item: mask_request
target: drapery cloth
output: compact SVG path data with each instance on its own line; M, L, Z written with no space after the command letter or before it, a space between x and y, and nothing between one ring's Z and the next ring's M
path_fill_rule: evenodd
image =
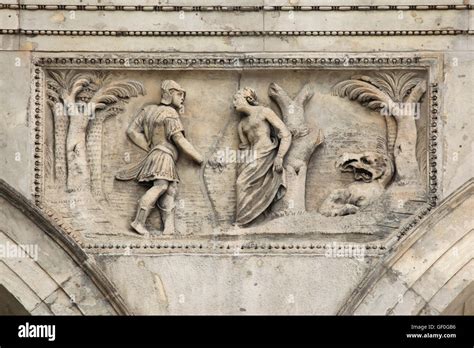
M269 207L271 203L282 198L286 191L285 170L279 173L272 167L278 151L278 141L272 137L272 144L265 148L255 149L250 149L251 152L254 151L255 155L250 161L245 161L238 165L237 181L236 185L237 195L236 224L240 225L245 225L251 222L261 214Z

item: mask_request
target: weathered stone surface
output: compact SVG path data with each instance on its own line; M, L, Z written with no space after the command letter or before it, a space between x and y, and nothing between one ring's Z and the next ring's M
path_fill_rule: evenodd
M453 300L453 293L455 298L456 298L461 294L467 289L472 286L472 280L474 276L474 265L472 260L468 263L447 282L444 288L437 292L432 298L430 304L439 311L442 312L446 310ZM465 298L469 298L468 292ZM461 300L458 305L462 304Z
M4 182L0 180L0 211L2 224L0 230L0 269L2 286L16 298L29 313L36 314L130 314L113 286L95 264L94 260L86 255L72 239L70 235L52 221L36 207Z
M279 71L270 63L277 55L264 55L251 58L218 55L197 57L204 67L217 63L212 72L197 68L178 73L161 70L151 73L124 71L120 59L151 67L150 63L159 59L160 64L192 62L192 56L132 57L119 56L113 72L104 73L93 71L60 73L53 68L68 61L64 56L36 57L39 69L44 66L49 104L43 105L45 115L37 114L43 129L45 152L41 154L44 182L35 186L39 201L54 210L81 233L84 243L131 244L135 232L147 235L147 244L167 236L189 243L199 240L209 245L209 236L223 243L225 236L247 236L260 235L264 238L295 234L307 241L315 241L323 235L351 233L362 242L385 240L413 214L431 199L423 187L428 168L424 154L430 146L426 133L429 115L426 99L417 105L420 119L409 134L408 116L379 115L383 106L401 102L416 103L426 92L427 76L402 68L397 73L381 74L366 68L362 79L375 79L370 83L350 79L363 71L355 68L337 73L315 68L304 71L307 61L338 66L343 58L311 55L288 58L286 65L300 64L297 70ZM69 97L96 105L101 98L111 98L108 107L94 106L92 117L70 115L70 122L63 114ZM186 101L167 105L163 99L166 92L157 81L171 81L186 93ZM340 101L346 94L360 100L384 83L394 90L378 93L369 109L350 101ZM232 107L232 97L242 84L255 94L256 105L244 105ZM352 207L338 213L321 207L326 199ZM174 156L181 151L181 160L170 166L159 156L170 156L162 146L170 148ZM259 190L246 188L254 176L268 182ZM334 166L335 161L349 151L353 153L342 169ZM163 226L168 210L176 217L176 228ZM362 56L347 63L354 65L384 60L380 58L369 59ZM300 106L297 94L302 88L312 95ZM271 174L276 167L270 163L280 157L283 162L281 174ZM279 141L267 157L261 157L270 142ZM63 87L63 83L76 84L75 95ZM187 135L182 145L174 137L177 131ZM403 94L415 87L420 89L416 97ZM251 219L241 218L238 212L251 210ZM198 95L191 92L205 82L207 87ZM256 72L251 69L258 58L263 70ZM265 129L272 130L268 137L255 140ZM326 198L338 191L349 198ZM411 57L398 58L392 58L418 65ZM148 125L152 118L176 121L159 121L152 127ZM98 55L90 58L94 62L110 59ZM348 84L339 93L335 81ZM265 115L261 123L248 123L260 115ZM149 135L160 131L164 126L162 138ZM123 89L123 93L109 89L116 85ZM352 178L340 171L355 172ZM248 112L250 116L240 117L238 112ZM386 161L382 171L377 163ZM140 184L122 181L137 179ZM362 92L352 96L352 88ZM185 112L178 116L182 104ZM88 89L93 93L84 99ZM152 209L155 202L161 209ZM131 230L128 226L135 215ZM76 122L85 119L81 127ZM103 146L114 142L114 147Z
M397 249L390 255L363 280L360 287L340 310L339 314L360 313L377 313L413 315L431 315L443 313L458 314L469 314L470 308L464 313L463 304L469 302L472 295L472 262L473 256L472 247L467 250L462 247L473 244L471 240L473 235L472 220L465 220L464 226L457 220L464 209L472 209L473 203L472 193L474 189L473 179L449 197L438 207L406 238L399 243ZM448 235L453 236L458 242L447 243ZM445 224L456 227L446 228ZM463 231L456 234L454 230Z
M33 163L31 140L27 140L31 131L28 112L29 108L30 88L30 63L31 57L29 52L14 52L2 51L0 57L0 61L3 68L0 84L3 93L0 94L0 100L2 107L2 112L0 132L0 149L2 165L2 178L9 182L26 196L30 196L31 190L32 177L21 173L28 173ZM9 40L4 40L7 46L14 43ZM9 82L15 81L14 85Z
M368 263L344 258L305 257L299 258L284 256L195 256L185 255L150 257L140 257L139 255L119 256L97 255L98 262L106 271L124 296L129 299L132 310L137 313L150 314L158 313L167 314L307 314L315 313L335 314L334 309L339 307L352 290L350 287L342 291L339 283L356 284L368 268ZM333 269L335 274L329 279L321 276L327 268ZM147 288L147 296L135 296L141 293Z
M412 290L408 290L401 298L400 296L397 304L389 314L394 315L417 315L426 303L421 297Z
M0 268L2 276L2 284L6 289L8 291L14 295L27 311L32 311L40 304L42 299L35 294L28 285L20 278L8 267L2 262L0 265Z
M172 0L159 4L149 0L75 1L50 0L47 7L39 0L19 2L7 0L0 12L0 105L0 180L0 194L0 245L37 244L38 259L0 259L0 275L5 287L31 314L411 314L459 313L462 303L469 303L472 279L472 204L473 153L472 92L473 87L472 6L461 0L399 1L286 0L204 1Z

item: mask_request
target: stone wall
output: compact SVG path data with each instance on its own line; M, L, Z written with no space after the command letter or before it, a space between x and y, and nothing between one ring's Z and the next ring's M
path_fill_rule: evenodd
M17 2L4 0L0 6L0 77L0 177L50 218L60 221L62 231L93 260L118 291L131 313L142 314L319 314L352 313L389 314L393 304L382 309L365 303L378 300L364 284L375 276L369 272L401 252L404 240L416 232L423 221L440 218L432 210L460 191L473 176L473 101L472 6L463 0L397 1L382 0L358 1L253 1L169 1L157 5L151 1L49 1L47 7L40 1ZM232 102L236 90L247 86L255 89L260 103L284 120L283 109L267 92L274 81L292 98L309 83L313 94L302 111L310 130L321 128L324 138L307 162L306 180L295 196L303 196L303 210L285 210L275 218L241 228L235 226L237 166L233 162L220 169L211 163L219 150L239 148L238 117ZM391 143L383 117L348 95L333 95L334 85L362 74L371 78L391 72L412 74L426 83L426 90L418 101L421 116L412 126L417 130L415 166L408 170L410 186L399 178L404 160L388 159L398 166L391 182L359 213L330 218L318 212L331 192L348 188L355 180L352 172L343 172L333 164L344 153L379 152L380 139ZM202 167L181 153L177 166L181 181L176 199L176 229L181 235L163 236L159 210L154 208L147 223L152 235L142 238L128 226L136 214L136 203L147 189L138 183L114 180L119 169L144 157L144 153L128 139L125 131L143 105L161 102L160 84L166 79L175 80L186 90L185 112L181 116L186 136L205 159ZM142 85L128 95L122 109L104 121L99 146L100 198L90 186L89 177L81 189L73 190L58 182L54 111L48 104L48 78L72 71L84 73L111 73L111 81L135 81ZM468 200L454 220L467 236L472 235L468 212L473 202ZM3 209L2 230L24 229L18 221L26 218ZM390 301L404 295L411 285L398 288L389 284L386 292L393 291ZM89 79L88 86L106 85L106 78ZM363 254L337 254L337 249L364 250ZM467 280L459 283L468 286L473 274L466 271ZM461 292L459 288L445 296L453 299ZM432 254L440 245L426 242ZM431 300L423 297L416 306L422 307ZM466 247L462 259L473 259ZM7 290L14 294L22 291L11 286ZM417 264L424 261L411 259L404 262ZM365 302L350 302L363 295ZM364 196L374 192L363 189ZM285 158L286 172L290 160Z

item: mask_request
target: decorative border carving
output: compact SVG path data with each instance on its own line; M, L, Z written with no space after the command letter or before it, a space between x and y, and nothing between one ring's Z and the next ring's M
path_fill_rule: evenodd
M34 169L33 186L34 184L33 196L36 204L41 207L41 200L44 187L44 167L43 158L44 148L43 150L44 138L43 116L44 112L44 91L44 72L40 67L35 66L32 71L32 89L31 110L33 110L33 117L31 118L34 125L32 128L34 132L33 137L34 159Z
M175 254L203 254L201 255L216 254L228 255L257 254L297 254L324 255L328 249L338 250L354 250L360 247L352 243L345 243L339 242L333 248L331 242L324 243L318 242L314 243L306 242L286 244L283 242L228 242L187 242L175 240L142 243L138 242L125 244L119 243L98 244L80 243L81 247L86 249L88 252L100 254L106 253L122 255L127 254L152 254L156 253ZM365 250L364 256L377 257L384 254L386 250L385 244L377 243L366 243L363 247Z
M30 35L53 36L104 36L125 37L130 36L137 37L155 37L159 36L184 37L190 36L205 37L219 37L223 36L240 37L253 37L257 36L266 37L291 36L393 36L419 36L474 35L474 30L462 30L458 29L452 30L411 30L357 31L262 31L124 31L102 30L46 30L36 29L32 30L26 29L0 29L0 35L12 34L13 35Z
M195 6L161 5L148 6L138 5L73 5L63 4L51 5L29 4L0 4L0 9L20 11L84 11L91 12L98 11L155 12L295 12L321 12L380 11L468 11L473 9L474 5L467 4L463 5L361 5L347 6L343 5L327 6L261 6L257 5L243 6L238 5L224 6L207 6L199 5ZM263 30L241 31L212 30L194 31L154 31L120 30L58 30L44 29L0 28L0 35L71 36L103 36L126 37L130 36L139 37L187 37L191 36L204 37L245 37L320 36L430 36L474 35L474 30L464 29L458 29L440 30L436 29L422 30L345 30L285 31Z
M344 53L331 55L327 54L303 54L299 55L289 54L254 53L238 54L227 54L223 53L209 54L145 54L141 55L131 54L111 54L79 54L68 56L62 56L53 54L46 56L34 55L33 60L34 65L41 68L55 68L88 69L96 68L117 70L118 69L149 69L153 70L168 69L254 69L295 68L304 69L327 68L410 68L429 69L433 64L433 57L419 54L412 55L376 54L360 54Z
M442 56L438 54L418 54L414 55L386 53L368 54L351 53L339 54L283 54L261 53L233 54L107 54L100 53L64 55L62 54L33 54L32 62L33 66L32 72L33 84L32 105L34 125L34 170L33 193L36 205L53 216L52 210L43 203L44 162L43 136L44 98L44 69L53 68L83 69L136 70L146 69L151 70L177 69L188 70L198 69L209 70L290 69L330 69L339 68L382 69L386 68L413 69L428 71L430 90L428 142L427 204L416 212L408 222L400 228L398 233L387 240L365 243L367 251L366 256L378 256L393 248L406 235L436 206L439 196L438 174L440 170L438 161L440 146L437 140L440 136L440 93L439 82L442 76ZM75 239L82 247L93 253L113 253L121 250L120 255L126 250L140 253L229 254L254 254L263 253L267 255L272 253L324 255L327 247L333 240L290 243L268 241L255 242L248 239L232 242L223 242L212 240L173 240L141 241L122 243L95 244L83 243L76 234ZM358 243L336 242L339 249L352 246ZM75 235L74 231L66 229L70 235ZM62 221L55 221L61 226Z
M438 82L432 82L430 90L430 131L429 138L428 169L429 173L428 174L430 179L429 184L429 189L431 201L431 205L434 206L437 204L438 198L437 191L438 193L438 187L437 160L438 156L436 150L438 145L438 141L439 133L438 135L439 111L440 97L439 90L439 86Z
M474 7L468 4L462 5L361 5L347 6L343 5L327 6L244 6L237 5L225 6L206 6L202 5L192 6L177 6L157 5L153 6L133 5L50 5L28 4L0 4L0 9L25 10L43 10L54 11L61 10L92 11L146 11L144 12L154 11L166 12L177 11L211 12L215 11L220 12L242 12L271 11L388 11L411 10L462 10L471 9Z

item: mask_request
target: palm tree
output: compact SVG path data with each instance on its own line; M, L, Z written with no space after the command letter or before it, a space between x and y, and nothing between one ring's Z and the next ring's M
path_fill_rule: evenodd
M103 121L109 117L115 116L124 111L124 106L130 98L146 94L145 89L141 83L133 80L121 81L114 81L113 75L108 72L91 72L79 73L72 71L49 71L49 76L47 80L48 92L48 103L52 109L55 132L55 165L56 179L62 184L67 183L67 191L80 191L89 187L96 197L103 197L101 182L102 131Z
M95 108L95 115L90 122L86 138L87 155L91 172L91 193L99 200L104 200L102 185L102 145L103 125L105 120L109 118L117 115L124 111L125 104L133 97L146 94L144 87L140 82L130 80L126 81L113 81L110 75L98 80L100 81L99 89L92 98L91 103Z
M333 94L342 97L347 97L351 100L356 100L370 109L380 111L385 114L387 133L387 148L390 156L395 161L396 171L401 183L405 183L410 178L419 178L419 169L416 150L417 132L416 120L419 112L419 101L426 90L426 81L418 77L416 73L408 72L389 72L375 73L373 77L362 75L353 76L350 80L341 81L333 87Z
M66 152L66 144L70 118L68 113L73 111L71 109L74 105L76 95L83 85L87 83L88 79L82 74L77 73L71 70L66 71L48 71L49 75L46 79L47 89L46 93L47 97L47 102L50 107L53 114L54 132L55 174L55 178L58 184L63 185L66 183L67 175Z

